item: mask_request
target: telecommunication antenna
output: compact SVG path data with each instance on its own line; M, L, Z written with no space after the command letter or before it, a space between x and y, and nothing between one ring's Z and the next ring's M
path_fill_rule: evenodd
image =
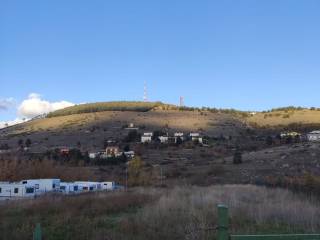
M147 85L145 81L144 83L144 92L143 101L146 102L148 101L147 89Z
M184 97L182 96L180 96L180 107L184 107Z

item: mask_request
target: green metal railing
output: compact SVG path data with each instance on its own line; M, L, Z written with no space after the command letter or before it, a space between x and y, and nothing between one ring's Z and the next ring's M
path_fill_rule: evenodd
M218 205L218 214L217 239L220 240L320 240L320 234L288 234L268 235L230 235L229 232L229 220L228 209L226 206L222 205Z

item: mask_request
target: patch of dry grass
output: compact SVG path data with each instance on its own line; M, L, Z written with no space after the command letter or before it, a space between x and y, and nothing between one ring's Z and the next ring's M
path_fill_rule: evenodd
M230 208L231 226L231 231L244 234L262 232L268 233L309 232L320 231L320 207L319 203L311 199L304 199L286 190L280 189L271 189L249 185L229 185L225 186L217 186L204 188L194 187L188 187L176 188L172 191L164 192L158 201L144 208L132 221L135 225L134 229L143 228L146 239L213 239L216 233L204 230L216 225L217 221L216 210L216 206L221 203L225 204Z
M311 110L307 109L302 109L304 110L281 111L276 111L268 113L264 113L262 112L255 115L247 118L247 121L252 124L255 125L262 127L271 126L271 127L280 126L287 126L291 124L318 124L320 121L320 111Z

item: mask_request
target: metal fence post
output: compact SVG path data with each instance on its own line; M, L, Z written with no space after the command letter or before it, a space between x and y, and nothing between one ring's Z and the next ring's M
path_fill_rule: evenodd
M37 223L35 228L33 236L33 240L41 240L42 238L42 232L40 223Z
M228 228L229 226L228 212L228 208L224 205L218 205L218 226L217 239L220 240L228 240L229 238Z

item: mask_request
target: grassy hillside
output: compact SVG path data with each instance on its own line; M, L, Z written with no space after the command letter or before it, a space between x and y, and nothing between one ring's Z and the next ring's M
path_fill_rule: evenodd
M127 111L146 112L151 110L157 107L161 107L170 106L159 102L135 102L121 101L117 101L115 102L102 102L83 104L78 105L65 108L48 114L49 119L50 117L65 116L74 114L89 113L107 111Z
M309 125L320 124L320 111L316 109L315 110L298 108L285 108L281 109L278 109L266 112L260 112L254 115L247 118L247 122L254 126L263 127L267 127L288 126L294 124Z

